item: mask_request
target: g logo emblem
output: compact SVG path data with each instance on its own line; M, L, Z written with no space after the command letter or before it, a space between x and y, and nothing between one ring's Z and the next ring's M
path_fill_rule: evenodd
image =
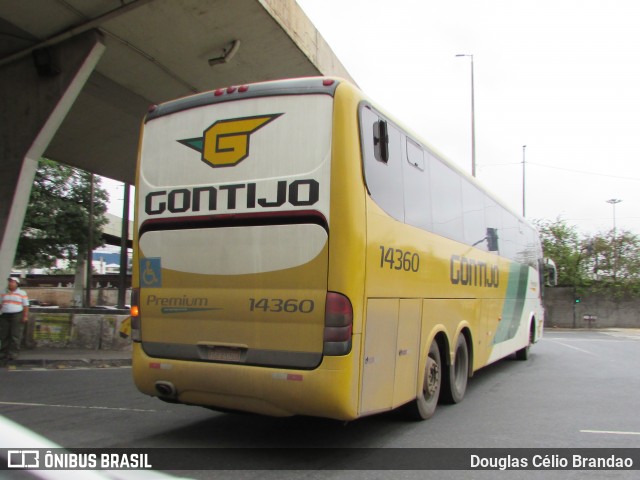
M227 167L234 166L249 156L250 135L283 114L274 114L223 120L217 121L205 130L202 137L180 140L178 142L202 153L202 161L213 167Z

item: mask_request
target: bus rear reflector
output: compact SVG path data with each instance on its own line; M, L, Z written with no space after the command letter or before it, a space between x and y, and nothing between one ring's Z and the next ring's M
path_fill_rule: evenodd
M323 354L332 356L345 355L351 351L352 341L353 310L349 299L344 295L334 292L328 292L326 298Z

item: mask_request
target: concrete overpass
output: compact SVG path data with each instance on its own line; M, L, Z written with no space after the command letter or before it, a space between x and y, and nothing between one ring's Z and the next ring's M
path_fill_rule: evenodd
M335 75L350 78L347 72L294 0L43 0L13 1L3 0L0 5L0 278L7 275L12 265L38 159L43 156L124 182L134 183L137 142L141 121L149 105L178 97L229 85L289 77L317 75Z

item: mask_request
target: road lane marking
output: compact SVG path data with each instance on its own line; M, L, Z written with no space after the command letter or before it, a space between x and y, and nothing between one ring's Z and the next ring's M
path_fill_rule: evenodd
M166 410L142 409L133 408L117 407L90 406L74 405L47 404L39 403L17 402L4 402L0 401L0 405L15 406L22 406L45 407L66 408L89 409L101 410L118 411L146 412L166 412Z
M613 435L640 435L640 432L633 432L615 431L611 431L589 430L580 430L580 433L604 434Z
M576 350L590 355L597 356L595 353L570 345L557 341L555 341L553 342L568 348Z
M543 338L540 340L556 341L560 340L570 342L588 342L625 343L637 343L637 340L640 340L640 338L632 337L617 337L609 338L589 339L585 339L566 337L558 337L548 336Z

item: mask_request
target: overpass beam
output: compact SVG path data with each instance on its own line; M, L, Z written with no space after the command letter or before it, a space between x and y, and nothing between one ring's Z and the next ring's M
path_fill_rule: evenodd
M38 162L93 71L105 49L101 36L97 31L90 31L47 49L34 51L32 56L25 57L0 67L0 282L5 280L12 268Z

